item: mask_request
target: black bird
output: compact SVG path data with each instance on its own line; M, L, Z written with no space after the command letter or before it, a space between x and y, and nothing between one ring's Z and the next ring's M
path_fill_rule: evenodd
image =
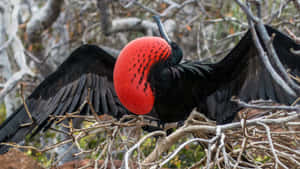
M36 132L47 129L54 122L49 120L49 115L59 115L76 111L88 94L90 88L90 100L99 114L107 113L117 118L129 113L146 114L156 117L163 123L168 122L175 122L184 120L190 113L195 108L220 124L231 122L240 107L229 100L233 95L245 101L256 99L271 99L281 103L290 104L296 99L284 92L272 79L259 59L250 31L247 32L233 50L220 62L213 64L205 64L198 61L188 61L180 63L183 55L179 46L168 38L160 22L158 21L161 37L143 37L130 42L121 52L117 60L102 49L94 45L84 45L75 50L63 64L42 82L26 100L28 107L33 119L33 124L25 127L19 126L25 123L31 122L23 105L0 126L0 142L19 142L37 126ZM300 46L288 37L270 26L266 26L269 35L276 33L273 44L282 63L289 69L291 74L299 75L300 65L300 58L293 54L289 49L300 50ZM0 146L0 153L7 152L7 146ZM86 115L87 107L81 113Z

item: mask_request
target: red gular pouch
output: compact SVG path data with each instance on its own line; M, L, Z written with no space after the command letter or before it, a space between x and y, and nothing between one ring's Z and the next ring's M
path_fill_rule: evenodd
M152 66L159 62L165 62L171 54L171 48L169 44L163 39L159 37L143 37L134 40L124 47L121 52L116 62L114 69L114 86L117 94L122 104L130 111L136 114L141 115L149 113L153 108L155 99L155 95L152 89L148 80L148 76Z

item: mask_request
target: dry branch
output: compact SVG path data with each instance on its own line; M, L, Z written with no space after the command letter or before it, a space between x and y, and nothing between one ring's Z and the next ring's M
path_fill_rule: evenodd
M158 146L150 151L150 155L145 155L141 149L143 140L137 131L141 132L140 127L146 125L156 126L140 117L127 116L118 121L114 119L101 121L96 119L95 111L93 116L85 116L79 115L79 111L57 116L51 116L49 120L55 120L57 125L63 125L58 123L67 119L80 118L91 124L80 129L74 128L70 125L64 126L70 131L60 131L54 128L53 131L69 135L73 138L43 148L16 146L43 152L63 145L67 142L78 148L79 152L75 156L87 154L97 158L87 165L97 168L105 168L120 153L126 154L125 162L130 166L131 162L136 162L141 167L161 167L176 157L180 151L184 149L185 145L192 144L196 141L204 143L206 157L193 164L190 168L202 167L211 168L261 168L265 167L274 168L274 166L291 168L300 164L299 139L299 113L290 111L299 111L297 106L270 106L262 104L251 104L239 101L240 105L249 109L257 108L272 111L272 116L266 113L257 119L247 119L247 116L239 122L225 125L217 126L201 114L195 113L186 121L185 125L169 135L159 138L159 141L154 141ZM192 0L184 1L162 0L167 6L161 9L159 4L156 9L145 1L131 0L126 9L121 9L133 17L115 16L111 14L110 8L116 4L109 4L105 1L98 0L98 10L88 4L94 5L96 1L88 3L81 1L71 1L82 5L79 9L83 11L80 16L67 14L68 10L60 11L63 2L52 0L61 6L50 10L57 11L57 17L59 13L64 13L67 19L60 20L65 25L56 25L53 32L64 30L62 34L58 34L59 39L67 39L56 44L55 33L43 32L54 45L48 47L42 44L51 56L59 48L67 51L72 46L66 45L74 42L78 47L79 41L68 39L68 35L73 33L70 25L74 25L78 30L78 38L90 43L87 34L95 35L100 25L102 33L112 35L112 44L105 44L105 46L117 45L114 38L122 32L121 36L130 39L125 33L133 31L142 31L148 35L157 30L156 25L148 15L157 14L163 17L169 34L174 33L174 37L179 38L183 41L184 48L188 53L190 48L195 49L195 43L190 40L196 35L192 33L187 34L185 29L179 25L189 25L193 31L199 29L198 39L204 38L203 43L197 42L198 48L202 45L214 55L213 47L217 43L219 47L232 42L232 38L241 36L248 26L245 20L233 16L225 15L221 12L221 16L213 11L220 11L225 1L218 0L212 1L199 1ZM217 31L213 26L220 24L228 24L241 29L218 40L215 36L211 37L211 31ZM100 137L105 137L105 141L97 143L96 147L90 148L81 147L80 142L84 137L93 135ZM17 79L14 77L1 87L5 87L0 94L0 98L9 92L11 88L18 83L26 71L22 73L16 73ZM264 21L272 20L272 17L279 16L287 1L281 0L280 4L274 3L270 16L262 16ZM8 36L6 42L0 45L0 50L5 50L14 45L14 36ZM39 25L42 21L36 20L37 34L28 35L38 37L42 31L52 26L50 22L49 26ZM260 23L260 17L255 17L246 5L245 10L255 23ZM285 82L285 77L280 73L275 72L290 91L294 89L289 83ZM264 50L260 50L262 56L267 58L272 68L273 58L266 55ZM192 7L196 11L187 15L184 7ZM262 37L266 34L258 26L255 31ZM258 161L260 155L271 157L266 161ZM19 26L14 23L10 30L17 32ZM296 26L299 22L299 14L293 17ZM172 145L178 146L174 151L167 153ZM27 30L32 29L29 23L34 21L34 16L27 25ZM99 41L93 41L93 43L105 43L102 36ZM224 47L217 50L216 53L225 53ZM20 59L20 65L26 65L25 59ZM54 165L68 152L68 150L58 158ZM82 104L81 110L85 106L90 106L87 101ZM6 10L0 2L0 12ZM87 14L88 19L83 19L82 13ZM12 21L17 21L17 16L13 15ZM99 159L104 159L101 165L97 163ZM178 141L182 138L188 138L185 142ZM266 46L270 45L271 37L267 41ZM191 138L190 133L195 134L196 138ZM23 47L21 48L14 48L14 50L20 49L22 55ZM100 17L92 11L100 12ZM151 132L145 139L149 136L157 134ZM191 41L190 45L184 44L187 41ZM300 1L292 0L296 5ZM49 1L40 12L44 11ZM220 9L217 8L215 4L220 4ZM164 136L164 131L157 132ZM19 45L22 39L16 41ZM268 55L272 54L269 48ZM57 19L51 18L52 22ZM202 52L201 57L206 53ZM114 51L117 56L118 51ZM282 21L279 25L286 22Z
M3 84L3 88L0 92L0 101L2 101L6 95L12 91L22 79L24 75L29 75L34 76L34 73L31 71L26 62L25 51L24 47L21 40L18 35L18 30L19 26L18 21L18 14L20 10L20 5L21 5L19 1L12 1L12 3L7 4L14 7L13 9L9 8L4 9L4 14L10 17L5 19L5 24L4 22L7 32L8 40L1 46L1 50L4 50L9 46L12 48L13 54L13 58L17 64L19 68L19 71L15 72L10 78L6 80L5 84Z
M148 168L161 168L173 159L185 146L194 142L201 142L207 146L206 155L196 166L202 164L209 168L216 166L228 168L259 167L266 165L255 160L256 156L266 152L270 158L268 164L272 167L278 167L290 168L292 165L300 163L300 151L294 148L299 146L300 138L299 136L300 114L296 112L287 112L287 107L281 107L286 110L281 110L277 107L272 114L263 116L256 119L243 119L239 122L216 126L214 122L207 121L205 117L199 113L193 112L184 125L166 137L165 131L154 131L145 136L134 141L131 135L125 141L120 131L132 127L150 125L144 118L131 116L124 117L118 121L114 119L98 121L95 116L87 116L88 121L93 123L90 126L79 129L74 129L71 124L66 127L70 130L64 134L71 135L71 139L65 140L56 144L47 146L41 149L33 146L21 146L10 143L5 144L19 148L32 149L39 152L43 152L63 145L67 143L73 143L72 145L78 148L79 152L75 156L86 154L98 154L96 160L88 164L99 167L97 161L100 159L104 159L103 167L105 167L112 158L112 152L126 145L125 147L131 147L126 150L124 158L125 168L130 168L130 164L137 159L143 161L138 165ZM99 142L96 148L88 149L82 148L79 142L87 135L106 133L107 139L103 142ZM143 154L139 148L145 140L154 136L161 136L156 142L156 146L149 155L145 156L133 157L133 152L137 150L138 154ZM202 136L193 138L179 144L175 150L166 155L164 153L170 151L170 147L178 143L180 139L185 138L191 134L195 135L200 132ZM62 118L66 119L77 116L64 115L68 117L61 116L53 119L59 120ZM265 107L259 107L262 103L258 102L260 105L252 105L252 107L265 109ZM122 142L117 141L116 137L121 137ZM249 107L249 102L244 106ZM296 145L290 145L292 141ZM237 144L241 147L236 149ZM60 158L54 163L57 164ZM134 118L128 121L129 118Z
M280 61L274 48L272 44L272 40L268 34L266 29L261 19L253 15L253 14L249 8L239 0L235 0L236 2L243 10L246 13L250 23L251 27L251 31L253 36L254 42L258 50L261 59L267 68L267 69L276 82L289 94L293 96L296 96L300 94L300 87L293 81L291 79L283 66ZM267 50L267 52L264 52L263 48L258 39L258 37L256 34L256 29L259 34L263 42L263 43ZM277 71L275 71L271 64L272 62L273 64ZM255 24L255 29L252 23L253 21ZM265 53L269 54L269 58L267 57ZM276 73L279 72L278 74Z
M48 28L55 22L58 17L60 13L61 7L64 1L62 0L49 0L42 9L31 18L27 25L27 29L26 30L28 37L29 41L32 43L37 42L41 40L41 34L44 30Z

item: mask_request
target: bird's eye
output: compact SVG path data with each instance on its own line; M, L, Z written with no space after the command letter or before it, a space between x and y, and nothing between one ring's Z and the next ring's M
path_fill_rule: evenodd
M173 42L171 44L172 49L178 49L179 48L177 44Z

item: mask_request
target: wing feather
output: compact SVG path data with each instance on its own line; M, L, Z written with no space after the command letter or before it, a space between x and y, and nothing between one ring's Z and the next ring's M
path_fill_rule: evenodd
M95 99L94 97L95 104L94 102L95 107L95 111L98 112L100 111L100 81L99 83L100 79L98 76L95 76L95 80L96 84L95 82L96 89L94 95Z
M199 111L205 114L211 119L216 120L218 124L222 124L230 122L234 119L236 113L240 108L234 103L230 101L232 96L236 96L245 101L256 100L258 99L273 100L280 103L291 104L295 99L283 91L271 77L258 56L257 50L252 40L252 36L249 30L230 53L218 63L210 64L205 64L197 61L191 62L190 61L175 65L170 66L161 70L159 76L156 76L152 82L154 90L158 93L155 102L155 109L159 116L164 121L180 121L187 117L193 108L197 107ZM288 37L282 33L269 26L266 26L269 34L275 33L276 35L273 41L274 46L279 58L285 67L290 69L292 74L299 76L300 64L300 57L295 55L290 52L290 48L300 51L300 46Z
M0 126L0 134L4 137L1 137L0 142L6 142L8 141L17 142L22 140L26 134L30 133L35 126L38 128L33 132L36 133L41 130L49 128L54 121L50 121L50 115L61 115L67 113L75 112L87 97L89 88L90 90L90 100L97 112L109 114L118 117L128 112L120 103L117 97L112 97L116 95L113 84L113 69L115 62L115 58L107 53L99 47L92 45L83 45L74 51L64 63L53 73L46 78L25 101L34 120L34 124L32 126L20 128L21 124L29 121L26 112L22 106L5 122ZM84 114L89 114L87 106L79 113ZM0 153L6 149L0 146Z
M100 89L101 93L100 94L101 101L102 111L101 113L105 113L108 112L108 109L106 97L106 92L108 91L104 90L105 88L105 79L101 77L100 80L100 85L98 86L102 87Z
M231 52L220 62L209 66L213 69L209 74L210 76L219 77L227 77L216 79L209 76L210 82L208 83L218 83L214 91L209 95L209 99L205 98L202 105L199 107L200 111L204 112L212 118L217 120L217 123L222 124L232 121L239 107L234 103L230 101L231 96L236 96L244 101L257 100L259 99L270 100L284 104L291 104L296 98L288 95L271 77L258 56L258 53L252 41L252 36L250 32L248 32ZM300 70L300 58L290 52L290 48L300 50L300 45L298 45L291 39L289 37L269 26L266 26L269 34L275 33L276 35L273 41L274 47L282 63L286 69L291 69L292 72L299 75L298 71ZM220 109L215 110L214 107L218 107L220 104L220 98L223 98L223 104ZM217 111L214 113L210 112L212 111ZM221 90L225 92L218 92Z

